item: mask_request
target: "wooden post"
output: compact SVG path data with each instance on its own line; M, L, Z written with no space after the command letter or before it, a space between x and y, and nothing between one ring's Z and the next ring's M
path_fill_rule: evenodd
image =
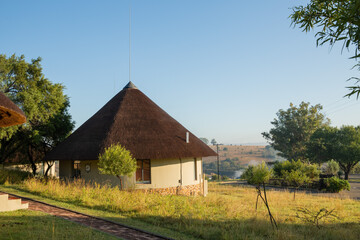
M203 172L202 181L202 188L203 196L205 196L205 175Z

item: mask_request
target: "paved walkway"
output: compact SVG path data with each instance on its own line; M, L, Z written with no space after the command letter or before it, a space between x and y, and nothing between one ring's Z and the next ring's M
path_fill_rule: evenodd
M154 234L145 231L127 226L107 220L95 217L77 212L59 207L31 199L15 195L9 194L9 196L14 196L26 201L29 203L29 210L45 212L46 213L74 222L87 226L123 239L134 240L132 239L141 240L156 240L171 239Z

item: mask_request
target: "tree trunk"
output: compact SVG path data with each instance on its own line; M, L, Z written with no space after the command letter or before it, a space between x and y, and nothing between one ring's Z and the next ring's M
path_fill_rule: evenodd
M275 225L276 229L278 229L278 228L277 224L273 216L272 215L268 204L266 192L265 183L263 183L264 196L265 200L264 198L263 200L267 208L270 220L270 221L271 222L273 229Z
M257 196L255 209L257 212L258 201L260 193L259 195L259 192Z
M120 190L123 190L123 188L121 176L118 176L118 177L120 181Z
M351 171L348 170L344 171L344 179L347 180L348 180L349 174L349 172Z
M294 188L294 192L293 199L295 201L296 188Z
M45 177L49 176L48 175L48 173L51 168L54 164L54 161L52 161L52 164L48 164L50 163L46 161L45 162L47 166L47 168L44 174Z
M36 174L37 167L34 161L32 152L31 145L29 145L27 153L29 158L29 162L31 163L31 165L32 170L34 177Z

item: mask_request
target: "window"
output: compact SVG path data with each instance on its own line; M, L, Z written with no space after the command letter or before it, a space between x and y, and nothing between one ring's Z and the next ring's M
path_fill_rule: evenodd
M137 183L150 183L151 181L151 171L150 160L146 159L148 160L137 160L136 180Z
M194 179L197 180L197 160L198 159L194 158L194 175L195 173Z
M74 161L74 165L73 167L74 171L73 172L74 178L81 178L81 170L80 161Z

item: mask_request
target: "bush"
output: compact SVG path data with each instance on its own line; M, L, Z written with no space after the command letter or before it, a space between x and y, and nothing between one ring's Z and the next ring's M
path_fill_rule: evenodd
M332 177L330 178L324 179L324 181L325 187L328 192L332 192L337 193L343 190L347 190L350 191L350 185L348 181L346 180L339 179L338 177Z
M268 168L264 161L263 163L255 166L249 166L242 175L241 177L242 179L246 179L248 183L254 185L258 185L269 182L269 180L272 175L272 170Z
M211 180L213 181L217 181L219 178L217 174L213 174L212 176L211 174ZM220 175L220 180L227 181L225 180L229 180L229 177L225 175Z
M332 160L331 160L327 162L323 165L323 169L322 169L324 174L331 175L336 175L340 169L339 165L336 161Z
M317 165L315 164L310 164L304 163L299 160L297 161L292 161L276 162L273 167L274 175L279 178L285 178L289 173L299 171L303 173L308 178L312 180L315 180L319 178L320 172Z
M357 163L353 169L352 169L351 173L354 174L360 174L360 163Z
M0 170L0 184L4 184L6 182L12 184L18 184L22 182L26 179L28 179L31 175L31 173L18 170L11 170L4 169Z
M221 178L223 181L229 180L229 177L225 175L222 175Z

